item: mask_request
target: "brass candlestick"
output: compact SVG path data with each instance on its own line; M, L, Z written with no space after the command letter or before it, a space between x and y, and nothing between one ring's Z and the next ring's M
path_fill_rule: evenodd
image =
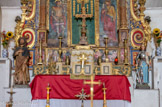
M40 42L39 46L40 44L39 49L39 60L38 64L41 65L42 65L42 42L40 38Z
M107 88L105 88L105 83L103 83L103 87L102 90L103 88L104 99L103 103L103 107L107 107L106 96L106 92Z
M126 65L130 64L128 62L128 54L127 43L127 39L124 39L124 64Z
M63 37L61 36L58 37L59 41L59 48L58 53L59 51L59 57L58 61L61 62L61 58L62 50L62 41Z
M49 85L49 82L47 88L46 86L47 92L47 98L46 103L46 107L50 107L50 95L49 97L50 93L50 89L51 89Z
M13 86L11 86L11 88L9 92L6 93L10 94L10 99L8 103L7 101L6 107L12 107L13 103L13 94L17 93L15 92L13 92Z
M108 37L103 38L105 39L105 59L106 57L105 61L108 62L109 61L108 56L108 50L107 46L108 42Z

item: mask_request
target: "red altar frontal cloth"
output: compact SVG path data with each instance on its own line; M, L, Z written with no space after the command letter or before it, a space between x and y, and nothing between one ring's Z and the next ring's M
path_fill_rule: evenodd
M39 99L46 99L47 95L47 92L46 87L48 86L48 82L51 88L50 91L50 99L79 99L74 96L81 93L82 88L84 88L86 94L90 94L90 85L84 84L84 80L78 80L70 79L70 76L68 75L37 75L33 80L30 85L31 88L32 100ZM130 102L131 102L131 97L129 89L130 85L130 84L126 76L113 76L102 75L98 76L95 76L95 80L93 81L99 81L99 80L103 83L105 83L105 87L107 88L106 92L106 96L107 100L126 100ZM103 89L102 91L103 86L102 84L100 85L94 85L94 100L103 100ZM90 80L85 80L88 81Z

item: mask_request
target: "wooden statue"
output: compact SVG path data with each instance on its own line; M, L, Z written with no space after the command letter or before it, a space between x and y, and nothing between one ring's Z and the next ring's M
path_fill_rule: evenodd
M14 80L14 84L17 85L27 85L29 83L30 79L28 65L29 56L30 56L28 48L26 46L27 43L25 38L24 37L20 37L18 41L19 46L14 50L13 58L15 59L15 65Z

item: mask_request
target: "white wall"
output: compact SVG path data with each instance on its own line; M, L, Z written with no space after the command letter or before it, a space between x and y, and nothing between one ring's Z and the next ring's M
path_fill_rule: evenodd
M151 21L150 25L153 32L154 27L155 28L159 28L162 32L162 7L153 7L151 8L147 8L145 12L145 16L150 16L151 17Z
M0 28L0 30L1 32L5 30L6 32L10 31L14 32L14 31L16 24L15 20L16 16L21 16L22 11L21 11L20 7L1 7L1 15L0 16L1 16L0 20L2 21L1 25L2 25ZM13 50L12 49L14 46L14 40L10 42L10 48L8 50L9 54L9 58L12 59ZM3 49L1 44L1 52L2 52L2 48ZM1 54L2 57L2 53Z
M1 30L2 26L2 17L1 6L0 9L0 32L2 32ZM0 36L0 43L1 45L1 40L2 41ZM1 46L0 47L0 54L1 52ZM0 56L1 58L1 53ZM1 33L0 34L1 37Z

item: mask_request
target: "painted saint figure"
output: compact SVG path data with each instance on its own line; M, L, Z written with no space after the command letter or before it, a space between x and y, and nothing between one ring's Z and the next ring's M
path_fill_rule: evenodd
M145 50L145 45L143 44L142 43L141 50L138 54L136 58L136 66L138 67L137 70L137 79L138 83L143 84L148 84L149 82L149 76L147 58L148 57Z
M50 21L51 27L56 33L57 37L62 36L64 36L64 32L66 24L66 19L64 9L62 4L60 0L55 0L55 3L56 5L52 7L50 20L52 21Z
M101 11L101 21L103 25L103 29L106 36L107 35L108 37L110 42L115 43L117 43L116 30L115 31L116 27L115 29L116 25L116 14L114 6L111 5L111 0L105 0L105 3Z
M15 60L15 65L14 80L14 84L17 85L23 85L21 84L26 85L30 82L29 70L28 67L29 56L30 56L28 48L26 46L27 42L26 44L26 39L24 37L20 37L18 41L19 45L19 47L18 47L14 50L13 57Z

